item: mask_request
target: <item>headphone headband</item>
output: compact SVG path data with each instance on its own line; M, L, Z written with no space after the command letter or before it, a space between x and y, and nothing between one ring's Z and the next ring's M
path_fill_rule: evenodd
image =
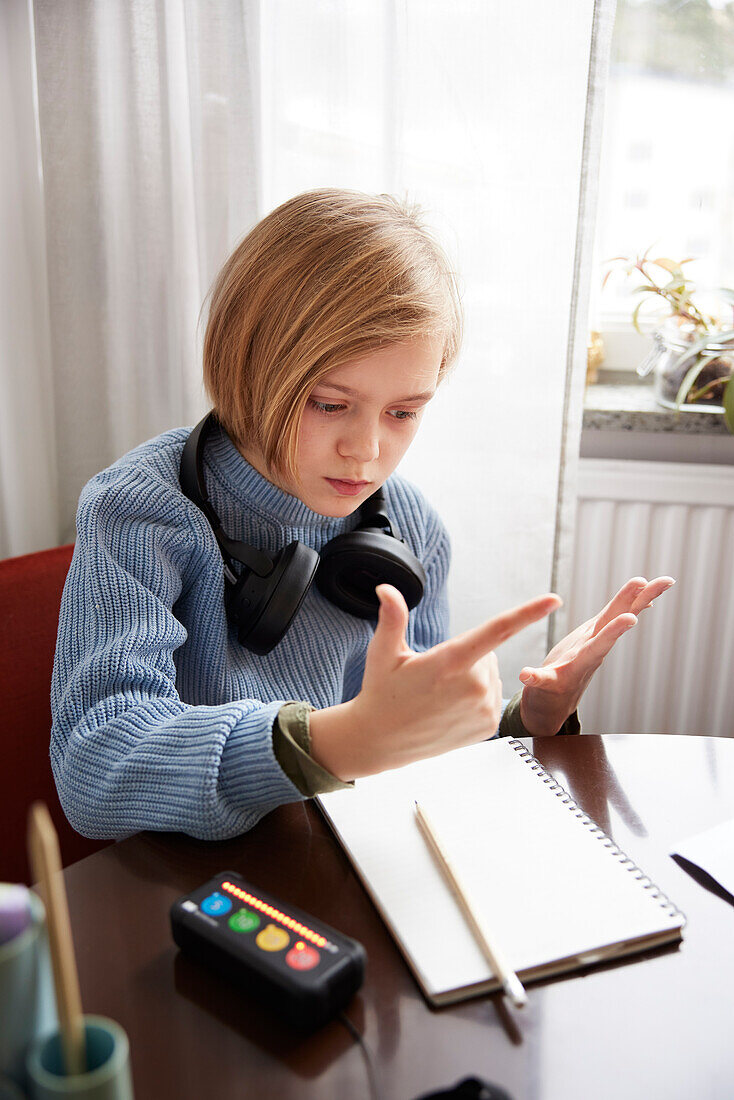
M221 426L213 411L203 418L192 431L184 447L181 460L180 473L180 484L185 495L203 511L209 521L223 556L231 562L238 561L246 565L260 577L267 577L273 572L274 562L267 554L245 544L230 540L225 533L220 519L209 498L203 473L203 457L206 444L214 430Z

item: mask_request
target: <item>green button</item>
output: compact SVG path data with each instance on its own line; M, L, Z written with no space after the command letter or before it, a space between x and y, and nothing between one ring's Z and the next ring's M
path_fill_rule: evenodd
M228 923L229 927L235 932L244 933L250 932L257 928L260 924L260 918L256 913L246 908L242 908L230 917Z

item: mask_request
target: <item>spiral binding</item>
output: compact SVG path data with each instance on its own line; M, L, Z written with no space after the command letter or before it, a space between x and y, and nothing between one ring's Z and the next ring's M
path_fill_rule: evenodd
M508 743L559 799L603 845L620 864L627 869L650 895L667 913L672 918L681 917L685 926L686 918L682 912L659 888L593 820L543 766L521 741L513 739Z

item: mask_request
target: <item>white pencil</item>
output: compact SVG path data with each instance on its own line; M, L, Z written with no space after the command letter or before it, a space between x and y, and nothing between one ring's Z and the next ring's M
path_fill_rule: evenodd
M416 819L425 839L461 909L463 914L495 977L501 982L503 990L517 1008L523 1008L527 1003L527 994L517 975L510 966L488 930L485 922L453 868L435 830L424 811L416 801L415 806Z

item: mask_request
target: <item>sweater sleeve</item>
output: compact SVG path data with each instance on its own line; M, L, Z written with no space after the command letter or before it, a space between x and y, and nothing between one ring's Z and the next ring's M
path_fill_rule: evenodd
M185 704L177 693L174 654L186 641L187 631L172 610L196 564L194 531L182 499L171 486L139 471L116 471L114 466L88 484L81 497L77 518L77 543L63 595L52 684L51 762L62 807L73 826L83 835L112 839L143 829L181 831L202 839L228 838L249 829L270 808L303 797L280 768L272 749L272 725L284 700L241 699L210 706Z

